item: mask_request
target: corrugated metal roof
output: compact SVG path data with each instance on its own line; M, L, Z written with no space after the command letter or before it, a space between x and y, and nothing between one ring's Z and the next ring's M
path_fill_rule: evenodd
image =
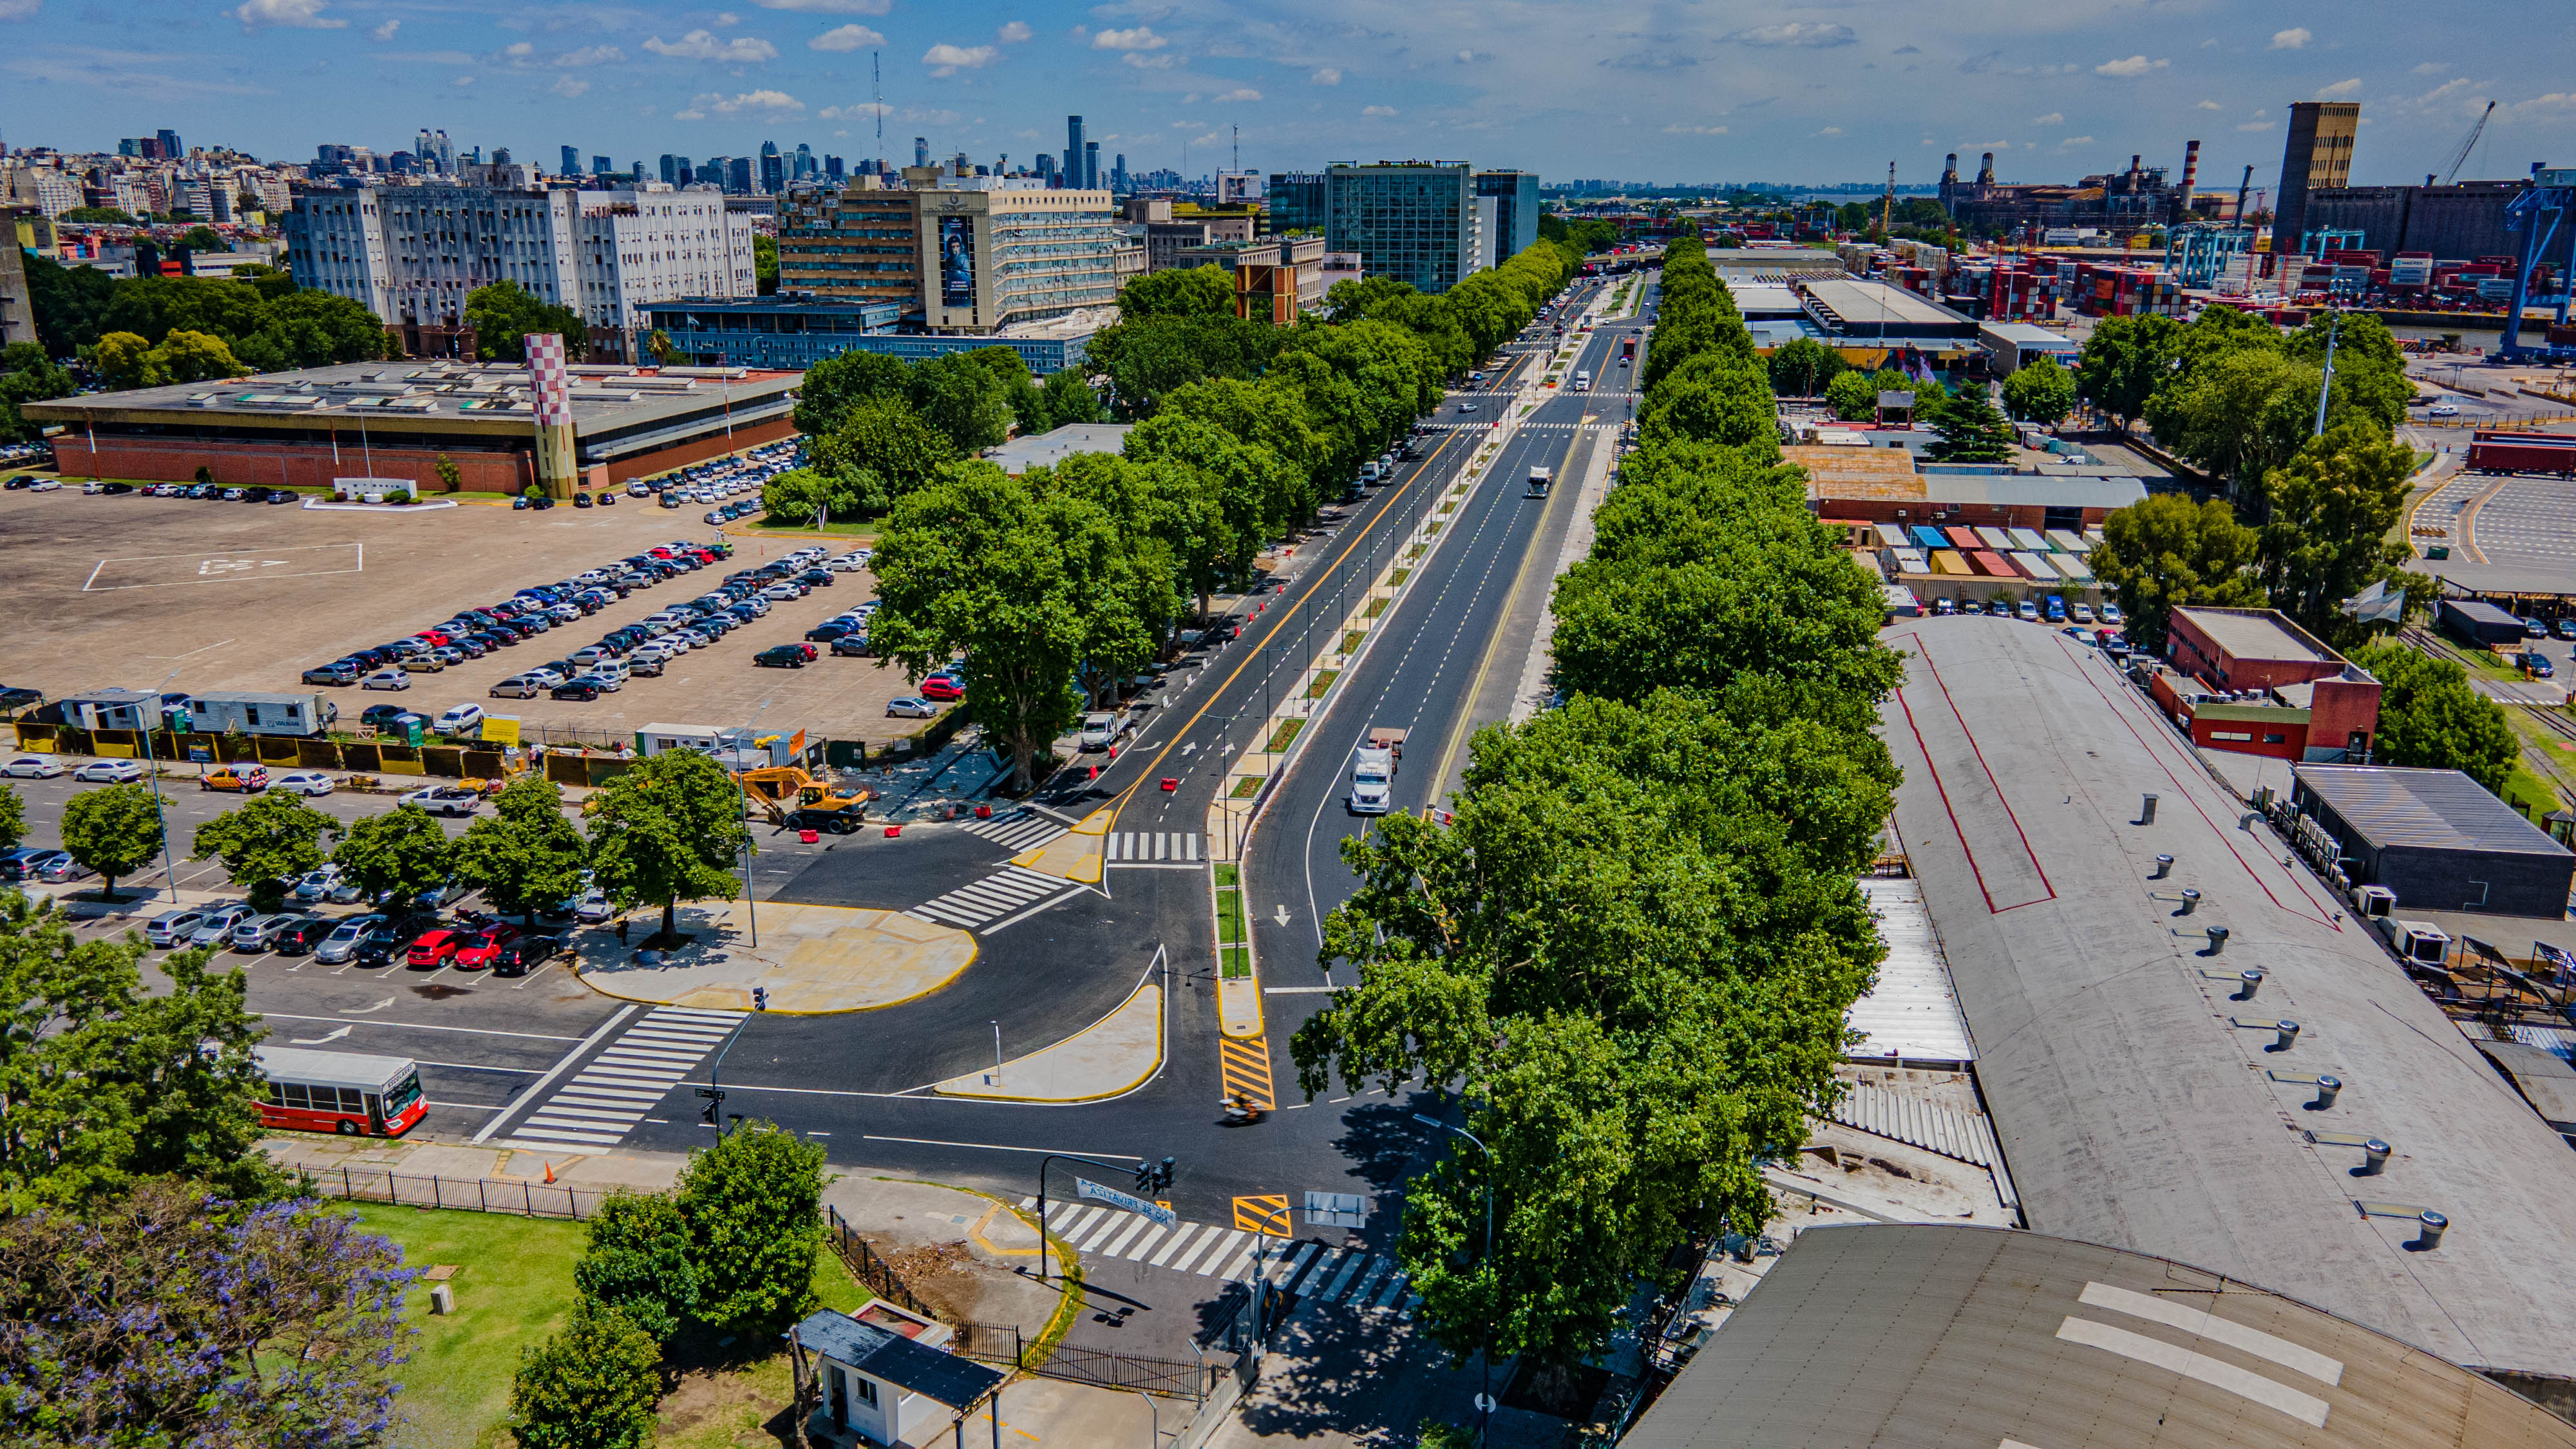
M879 1326L830 1310L819 1310L797 1324L797 1337L806 1347L909 1392L919 1393L951 1408L964 1408L976 1403L1006 1376L995 1369L919 1343Z
M2374 847L2404 846L2568 857L2572 853L2466 775L2458 771L2366 766L2299 766L2293 775Z
M2126 475L2064 476L2033 474L1943 474L1924 477L1924 498L1933 503L1967 503L2021 506L2115 509L2143 501L2147 494L2142 480Z
M1847 1022L1866 1039L1847 1051L1854 1060L1970 1061L1976 1051L1918 883L1910 879L1863 878L1858 884L1879 919L1879 931L1888 949L1873 989L1853 1004Z

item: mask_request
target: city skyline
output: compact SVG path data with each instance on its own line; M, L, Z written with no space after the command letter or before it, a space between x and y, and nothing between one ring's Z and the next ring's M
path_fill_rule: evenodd
M1524 3L1392 16L1337 0L1315 7L1107 4L1060 18L982 0L935 9L898 0L757 0L741 7L423 7L396 0L245 0L147 16L40 0L0 0L1 139L93 151L160 125L276 160L304 160L326 141L399 150L419 127L444 128L459 146L548 159L565 143L624 162L672 154L753 154L764 139L859 159L877 154L870 58L882 55L886 160L899 166L917 133L933 153L1024 164L1061 147L1066 114L1089 117L1090 137L1137 169L1209 174L1229 164L1237 126L1246 169L1300 169L1339 159L1454 158L1566 175L1693 181L1792 176L1824 183L1877 178L1893 158L1901 183L1928 183L1946 153L1994 151L2005 179L2040 180L2124 168L2131 153L2173 168L2187 139L2202 139L2205 185L2253 163L2258 186L2277 168L2288 101L2320 97L2364 104L2355 183L2402 183L2445 168L2486 100L2498 109L2461 176L2510 177L2545 159L2576 108L2537 44L2467 68L2423 59L2420 45L2321 5L2126 8L2105 0L2055 7L2042 28L2012 6L1933 18L1900 6L1598 5L1576 12Z

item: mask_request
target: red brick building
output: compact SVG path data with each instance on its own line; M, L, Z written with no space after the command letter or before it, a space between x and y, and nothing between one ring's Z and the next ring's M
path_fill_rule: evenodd
M2176 673L2158 675L2149 686L2159 705L2205 748L2304 762L2362 763L2375 740L2381 684L2275 610L2191 607L2172 610L2166 651Z

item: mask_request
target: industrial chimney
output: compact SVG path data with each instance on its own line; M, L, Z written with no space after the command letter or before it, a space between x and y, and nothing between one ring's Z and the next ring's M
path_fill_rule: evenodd
M1987 186L1995 184L1994 169L1994 153L1988 152L1982 154L1981 168L1976 179L1978 185Z
M2185 161L2181 180L2173 207L2173 220L2179 222L2190 219L2201 142L2195 139L2187 141Z

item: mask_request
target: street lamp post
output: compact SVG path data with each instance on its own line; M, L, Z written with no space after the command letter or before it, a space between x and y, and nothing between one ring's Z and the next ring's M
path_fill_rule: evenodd
M149 781L147 786L155 803L156 821L163 839L166 881L174 908L178 904L174 862L168 832L163 797L159 787L158 763L152 752L152 731L149 721L139 721L147 726L142 731ZM154 705L157 714L161 693L180 670L175 669L156 687Z
M1424 1114L1414 1113L1415 1120L1462 1136L1482 1150L1488 1158L1486 1181L1485 1263L1488 1273L1496 1272L1493 1254L1493 1231L1494 1205L1492 1181L1494 1170L1491 1149L1467 1129ZM1491 1360L1492 1351L1491 1330L1489 1326L1488 1342L1482 1355L1484 1387L1478 1398L1478 1443L1481 1447L1486 1441L1492 1403Z
M751 947L757 948L756 906L751 875L753 846L750 836L748 813L748 792L737 772L734 779L741 794L741 818L745 834L743 846L743 884L745 907ZM757 720L773 701L765 698L746 721L746 746L750 741Z

